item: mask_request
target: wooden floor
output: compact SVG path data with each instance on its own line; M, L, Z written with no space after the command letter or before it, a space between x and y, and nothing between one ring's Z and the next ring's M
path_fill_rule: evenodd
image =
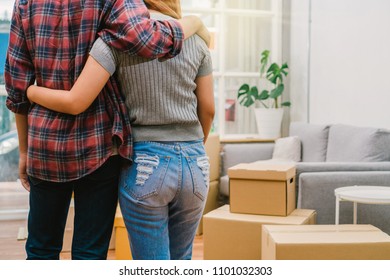
M20 228L26 228L26 219L17 218L15 219L10 219L0 215L0 260L23 260L26 258L25 249L25 240L17 240L18 235ZM28 194L20 185L0 183L0 214L8 211L11 213L16 213L17 216L24 215L19 213L19 210L24 210L28 209ZM203 260L203 240L202 236L196 236L193 247L193 260ZM110 250L108 256L108 260L115 260L115 250ZM71 258L70 252L66 252L61 254L61 258L66 260Z

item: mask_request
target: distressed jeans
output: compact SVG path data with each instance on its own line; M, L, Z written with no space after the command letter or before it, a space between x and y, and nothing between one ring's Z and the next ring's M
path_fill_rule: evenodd
M122 169L119 187L119 201L125 224L129 234L129 238L133 259L153 260L182 259L192 259L192 245L203 211L208 192L209 182L209 160L205 152L203 142L200 140L188 142L135 142L134 147L134 163Z

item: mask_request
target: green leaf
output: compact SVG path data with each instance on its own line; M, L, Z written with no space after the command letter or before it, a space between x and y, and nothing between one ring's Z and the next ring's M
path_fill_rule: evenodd
M254 104L254 100L248 97L243 98L240 102L240 104L246 107L249 107Z
M288 75L288 71L286 70L288 70L288 66L287 63L284 63L280 69L282 74L283 72L284 76L287 76Z
M251 106L254 102L254 100L249 97L251 96L243 96L243 97L239 99L239 103L244 106L247 107Z
M262 55L260 63L261 65L260 76L262 76L265 71L266 68L268 64L269 55L270 51L268 50L264 50L262 53Z
M287 72L288 67L287 63L284 63L281 68L277 63L273 63L268 69L266 74L266 78L272 83L276 85L277 83L278 85L278 80L281 84L283 81L283 76L287 76L288 72L288 70Z
M261 55L262 55L261 62L263 64L267 64L269 57L270 51L268 50L264 50Z
M270 96L271 98L276 99L282 94L284 90L284 86L283 84L279 84L276 88L271 91Z
M283 69L288 69L288 65L289 64L285 63L281 66L281 69L285 70Z
M257 87L252 87L247 84L243 84L238 91L238 99L242 105L248 107L254 104L257 100L266 107L267 107L264 101L270 98L274 100L272 107L278 108L279 97L281 96L284 90L283 79L287 76L289 72L289 68L287 63L283 63L280 67L277 63L273 63L268 67L270 56L270 50L265 50L261 53L261 57L260 61L261 65L260 72L260 78L266 78L272 85L270 90L262 90L260 94ZM283 102L280 106L289 106L292 104L289 102ZM264 88L269 88L268 86Z
M250 94L254 99L258 99L259 96L257 87L255 86L253 88L252 86L250 90Z
M285 101L287 102L284 102L280 105L283 106L290 107L291 106L291 102L289 101Z
M275 63L273 63L268 69L266 75L266 77L271 83L276 84L277 84L278 79L281 79L282 81L282 76L280 72L281 72L280 67Z
M247 84L243 84L243 86L242 84L238 91L238 98L243 95L247 94L249 92L250 88L251 87Z
M264 89L258 97L259 100L265 100L269 98L269 91L265 90Z
M238 93L238 99L241 105L248 107L254 104L256 99L258 98L258 90L256 86L252 87L251 88L248 84L244 84L239 88Z

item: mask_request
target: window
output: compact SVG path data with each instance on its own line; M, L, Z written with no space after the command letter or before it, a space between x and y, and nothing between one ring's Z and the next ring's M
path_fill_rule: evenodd
M183 15L192 14L200 16L213 35L214 41L211 46L214 67L216 114L213 130L222 135L235 134L253 134L257 132L254 114L251 108L246 108L237 103L236 97L239 86L243 83L257 84L259 80L260 55L263 50L267 49L271 50L272 60L280 61L282 50L281 40L282 36L282 0L276 0L192 0L182 1Z

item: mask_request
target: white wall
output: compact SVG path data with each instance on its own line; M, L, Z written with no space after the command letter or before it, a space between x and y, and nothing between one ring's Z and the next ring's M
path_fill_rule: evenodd
M292 105L290 109L290 121L308 121L308 85L309 77L308 79L309 49L309 0L293 0L290 5L291 5L290 23L291 24L290 35L290 48L291 50L289 60L289 65L290 71L289 75L290 87L290 98Z
M291 121L308 121L312 123L345 123L354 125L383 127L390 128L390 4L389 0L345 0L341 1L333 0L293 0L292 6L291 41L291 94L294 107L291 112ZM305 24L311 18L310 32L305 31Z

